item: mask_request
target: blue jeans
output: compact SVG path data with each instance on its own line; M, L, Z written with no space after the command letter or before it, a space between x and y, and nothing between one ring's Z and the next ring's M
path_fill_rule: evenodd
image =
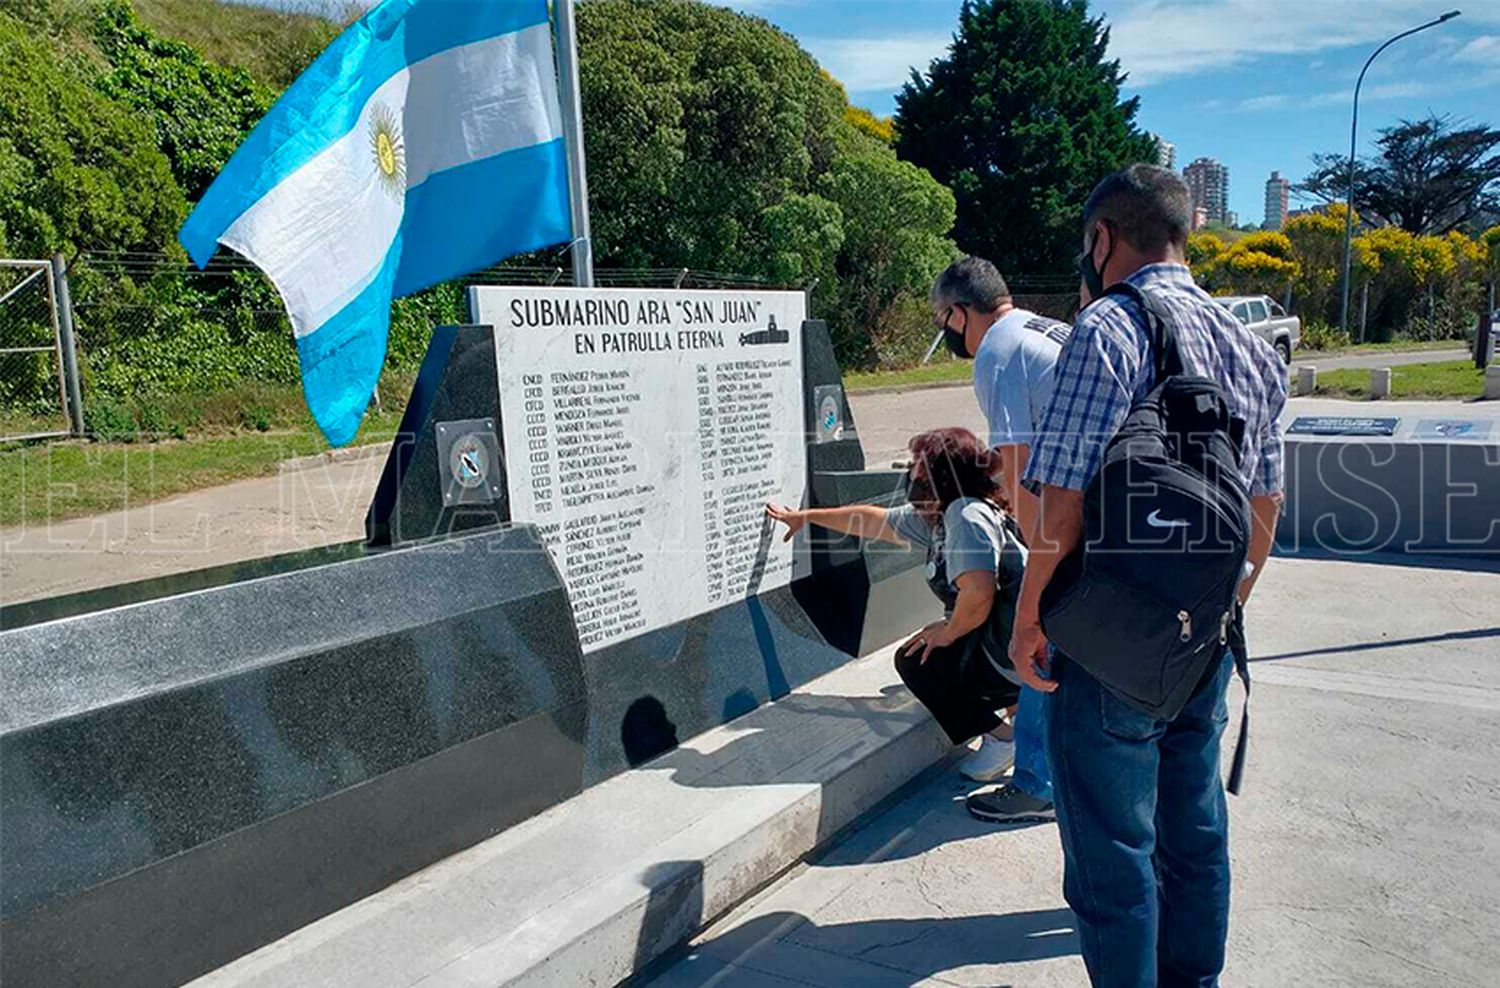
M1083 957L1095 988L1214 988L1223 965L1230 892L1226 801L1220 777L1220 738L1227 719L1225 692L1234 663L1227 653L1220 667L1173 721L1157 720L1117 699L1080 667L1060 655L1053 661L1060 688L1053 694L1048 733L1055 802L1065 862L1064 894L1078 918Z
M1046 758L1045 744L1050 696L1027 687L1022 687L1014 723L1015 763L1012 784L1032 796L1044 800L1052 800L1052 784Z

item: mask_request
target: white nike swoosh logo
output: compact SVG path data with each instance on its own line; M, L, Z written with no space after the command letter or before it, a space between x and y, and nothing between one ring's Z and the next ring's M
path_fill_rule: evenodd
M1164 519L1160 517L1160 509L1155 509L1146 517L1147 524L1153 527L1164 528L1187 527L1190 523L1187 519Z

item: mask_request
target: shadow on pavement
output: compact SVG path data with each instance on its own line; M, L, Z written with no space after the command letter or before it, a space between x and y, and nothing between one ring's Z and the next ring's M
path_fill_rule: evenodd
M1376 642L1357 643L1269 655L1258 655L1251 657L1251 663L1326 655L1343 654L1399 647L1484 639L1500 637L1500 626L1399 639L1388 639Z
M1347 552L1340 553L1314 547L1306 547L1290 550L1275 546L1273 550L1272 558L1329 561L1429 569L1500 573L1500 559L1492 555L1465 555L1425 553L1418 551L1410 554L1398 552L1380 551L1363 553Z
M1004 914L914 919L882 919L822 925L799 913L783 911L758 916L669 960L677 963L648 970L627 984L674 988L794 984L842 988L847 985L889 986L908 985L963 967L1022 963L1075 955L1079 949L1074 917L1068 909L1051 909Z

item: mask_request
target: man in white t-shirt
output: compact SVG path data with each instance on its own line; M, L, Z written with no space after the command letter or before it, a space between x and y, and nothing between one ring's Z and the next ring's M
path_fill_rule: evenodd
M1038 498L1020 484L1036 433L1051 398L1054 366L1071 329L1068 325L1015 306L1003 277L991 262L971 255L949 266L934 282L931 294L934 315L950 352L962 359L974 359L974 392L989 425L989 445L996 451L1001 488L1029 543L1035 541ZM1011 782L997 791L973 794L968 801L969 812L980 818L1004 823L1052 819L1051 786L1042 739L1047 705L1046 695L1025 687L1014 716L1015 766Z

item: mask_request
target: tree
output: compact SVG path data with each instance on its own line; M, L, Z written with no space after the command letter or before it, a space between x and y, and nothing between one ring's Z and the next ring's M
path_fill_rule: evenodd
M788 36L762 20L689 0L594 0L579 6L581 77L596 255L601 264L718 270L766 277L789 284L818 283L813 307L829 321L841 360L868 365L880 356L870 331L896 299L922 290L955 250L946 235L953 222L953 197L924 170L897 160L873 117L850 108L842 87ZM901 332L920 333L929 324L926 316L901 322Z
M890 117L877 117L866 108L846 104L844 120L855 129L887 146L895 146L894 120ZM847 93L844 86L825 69L821 73L837 90L841 97L847 103Z
M1193 233L1189 235L1187 246L1187 259L1195 274L1205 271L1211 266L1215 258L1222 254L1227 245L1223 239L1211 233Z
M1288 219L1283 230L1291 243L1302 271L1294 286L1294 296L1304 316L1322 321L1337 321L1332 308L1341 278L1343 254L1343 214L1341 208L1336 215L1332 210L1309 212Z
M1116 60L1105 60L1109 36L1102 19L1089 17L1087 0L965 0L953 45L925 74L914 72L897 97L896 129L898 155L922 167L954 191L957 203L955 238L963 251L988 257L1009 275L1054 272L1068 267L1079 248L1079 212L1093 186L1108 173L1134 162L1154 160L1154 140L1134 125L1139 100L1119 97L1124 77Z
M830 167L845 106L836 86L822 76L816 63L789 38L766 22L717 7L681 0L645 3L634 0L596 0L579 6L581 83L589 159L596 256L600 262L636 266L668 266L764 274L767 262L765 212L790 196L812 194L817 177Z
M1398 226L1412 234L1441 234L1468 225L1500 207L1500 131L1483 126L1456 127L1449 116L1432 116L1416 121L1405 120L1381 132L1378 156L1372 160L1355 160L1353 203L1356 210L1381 224ZM1348 159L1339 154L1318 154L1313 156L1314 170L1297 188L1299 196L1332 203L1349 197Z
M1222 250L1205 258L1194 270L1210 290L1247 294L1263 294L1275 297L1283 296L1302 272L1292 242L1285 233L1268 231L1248 234ZM1193 253L1193 240L1198 238L1190 238L1189 251Z
M185 44L162 39L140 24L128 0L106 0L99 7L93 33L94 40L112 67L94 83L101 93L134 110L156 131L156 143L171 163L174 175L189 200L196 200L211 183L246 134L264 114L274 100L272 92L252 79L244 69L228 69L213 63Z
M159 250L171 243L185 210L183 198L150 129L122 107L94 91L61 64L50 43L4 13L0 15L0 225L8 252L30 256L49 256L52 252L104 247L119 250Z
M867 366L882 362L881 346L900 349L902 340L882 340L872 331L884 313L904 295L924 293L938 273L957 256L957 249L944 235L954 224L955 204L953 195L911 163L899 161L887 152L872 151L841 158L820 184L820 191L843 212L844 243L837 262L842 311L832 321L837 349L848 363ZM922 331L928 331L930 316L924 309L918 322ZM903 337L909 325L887 326L887 331Z
M1500 224L1487 229L1481 234L1480 241L1484 246L1485 253L1483 265L1483 271L1489 287L1488 303L1493 309L1496 299L1496 286L1500 279Z

